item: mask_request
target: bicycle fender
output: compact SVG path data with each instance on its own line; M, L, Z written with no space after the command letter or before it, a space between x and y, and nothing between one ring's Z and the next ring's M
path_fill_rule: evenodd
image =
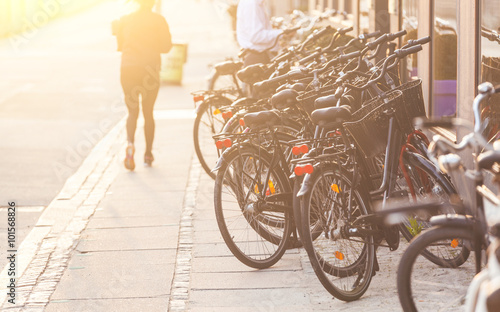
M455 214L448 214L442 215L434 216L430 218L430 224L433 226L445 226L467 228L472 228L475 223L474 218L471 216Z
M296 196L301 197L307 195L311 190L311 182L316 175L319 174L320 170L316 170L319 168L319 165L314 165L314 169L313 173L309 174L305 174L300 188Z
M457 193L450 181L445 174L436 167L434 163L433 163L423 156L419 154L411 152L405 153L405 157L407 157L410 162L417 162L434 174L435 177L440 180L441 184L445 186L447 194L455 194Z
M222 166L226 161L225 158L226 158L228 154L235 152L236 154L240 148L245 147L251 147L257 149L255 146L250 143L246 142L242 142L244 143L237 143L226 149L225 149L219 158L215 166L211 171L212 172L217 172Z

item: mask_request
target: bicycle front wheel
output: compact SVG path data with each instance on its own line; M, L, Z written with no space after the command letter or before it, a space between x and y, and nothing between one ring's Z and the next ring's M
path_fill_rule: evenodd
M224 155L224 163L219 170L216 177L214 195L215 210L218 226L226 244L236 258L248 266L260 269L270 267L278 261L285 252L292 229L291 206L291 191L287 178L279 166L270 167L272 156L259 147L239 147L230 153Z
M464 262L460 250L464 243L472 241L473 235L472 230L466 228L450 227L432 227L414 238L404 253L400 261L397 276L397 282L399 298L404 311L456 311L463 303L467 289L475 273L475 267L473 263L468 263L460 268L456 268L456 264ZM425 253L439 254L442 260L439 265L427 261Z
M367 290L373 274L375 254L373 236L369 235L354 237L348 235L348 228L356 218L367 214L367 208L360 193L353 188L348 173L342 174L331 169L327 169L314 173L311 191L302 200L301 238L315 272L322 285L335 297L344 301L353 301L361 297Z
M215 110L223 106L230 105L232 100L222 97L215 97L213 98L208 98L199 109L194 122L193 135L194 145L196 154L200 163L207 174L215 180L215 173L211 172L213 166L216 162L218 158L218 152L214 142L213 136L220 133L223 128L225 123L221 115L222 114L214 114Z

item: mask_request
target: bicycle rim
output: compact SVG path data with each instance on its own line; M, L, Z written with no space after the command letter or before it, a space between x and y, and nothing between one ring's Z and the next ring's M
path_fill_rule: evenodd
M310 193L306 195L302 201L302 239L312 265L317 276L323 285L332 295L341 300L348 301L356 300L366 292L371 281L374 264L375 253L372 236L344 238L332 234L341 231L356 218L367 213L366 207L359 193L355 190L351 190L351 182L349 178L331 170L324 170L317 174ZM348 204L350 195L352 195L350 213L350 218Z
M215 180L215 173L211 172L212 168L216 163L219 157L217 149L214 142L213 135L219 134L223 128L224 124L221 114L214 114L214 112L217 108L231 102L227 99L218 101L214 100L209 101L206 106L199 111L194 123L193 135L195 151L200 163L207 174Z
M225 164L218 170L215 186L215 211L220 231L227 245L233 254L243 263L253 268L265 268L274 264L282 257L292 230L291 219L291 201L287 200L286 196L290 196L291 192L289 188L287 178L276 168L268 168L272 157L257 148L240 148L225 157ZM269 180L265 179L271 170ZM268 191L263 191L265 185Z

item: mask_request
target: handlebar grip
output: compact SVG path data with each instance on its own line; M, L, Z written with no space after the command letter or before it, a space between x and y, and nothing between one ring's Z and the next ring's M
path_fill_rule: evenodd
M296 31L300 29L301 27L299 26L295 26L297 27L290 28L283 30L283 34L285 34L285 35Z
M403 36L407 34L407 31L405 30L403 30L392 34L388 34L388 41L391 41L395 39Z
M372 33L364 34L363 34L358 37L358 38L362 40L367 39L374 38L378 37L381 33L381 31L379 30Z
M423 49L421 45L417 45L404 49L396 50L395 53L398 58L403 58L407 56L408 55L419 52L420 51Z
M279 76L265 80L255 83L254 86L257 90L261 90L269 87L280 82L285 81L289 79L292 79L298 76L302 76L305 74L300 70L296 71L291 71L288 73L281 76Z
M449 128L454 128L453 119L449 119L445 118L438 120L433 120L425 118L419 117L418 117L414 119L414 125L418 128L427 128L436 127Z
M276 56L271 62L276 63L280 63L284 61L286 61L290 59L292 55L291 51L288 51L284 53L284 54Z
M299 60L299 64L302 65L307 63L320 55L322 53L319 51L315 51L315 52L304 58Z
M429 43L431 41L431 37L429 36L425 37L419 39L415 41L417 43L415 44L419 44L421 45Z
M315 34L314 33L313 38L318 38L330 32L334 31L334 29L329 25L325 27L320 30Z
M367 47L371 50L373 49L382 43L388 40L388 36L387 34L383 34L383 35L379 37L375 40L366 44Z
M351 59L354 58L361 56L361 51L356 51L348 54L342 55L338 57L338 62L341 63Z
M353 31L354 28L352 26L350 27L342 28L337 31L340 35L344 35L349 32Z

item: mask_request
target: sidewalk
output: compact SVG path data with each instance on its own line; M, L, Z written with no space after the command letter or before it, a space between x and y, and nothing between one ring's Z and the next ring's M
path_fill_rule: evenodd
M185 68L185 79L182 87L162 86L156 108L155 162L153 168L144 168L141 164L144 142L140 124L138 128L136 161L138 165L134 173L123 168L125 134L123 120L98 144L75 175L68 180L62 191L46 210L20 250L18 256L18 272L23 272L16 289L17 301L15 306L5 303L5 290L0 297L4 311L45 311L49 312L112 311L327 311L335 309L346 311L400 311L395 284L395 269L399 254L381 260L381 271L374 277L371 287L361 300L351 303L334 300L323 288L314 274L303 249L290 250L273 268L259 271L246 267L233 257L224 243L217 227L213 206L213 181L200 168L195 155L192 140L192 100L188 92L203 88L207 63L222 59L236 51L227 20L217 18L217 1L173 0L164 2L165 15L171 26L175 39L189 42L189 58ZM210 33L199 33L200 25L211 29ZM389 251L381 250L378 254L385 255ZM181 10L192 15L179 14Z

